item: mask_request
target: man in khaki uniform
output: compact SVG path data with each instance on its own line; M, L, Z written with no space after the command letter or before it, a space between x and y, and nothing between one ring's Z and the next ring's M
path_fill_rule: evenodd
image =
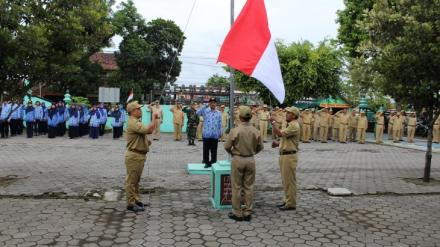
M343 109L343 110L338 112L336 115L336 116L339 121L339 142L342 143L346 143L347 139L347 129L349 120L349 116L347 112L347 109Z
M391 114L388 118L388 128L387 132L388 136L388 140L392 140L393 138L393 124L394 120L396 117L396 112L391 112Z
M203 140L202 133L203 135L203 130L204 118L201 116L199 116L199 123L197 127L197 132L196 136L198 140L198 141L202 141Z
M399 113L397 113L394 118L393 121L393 142L395 143L399 143L400 141L400 136L402 129L402 122L403 120Z
M310 143L311 127L313 116L309 109L305 109L303 113L301 113L302 125L302 141L305 143Z
M234 127L237 127L240 123L239 117L238 106L234 106Z
M357 135L359 143L360 144L365 144L366 131L368 128L368 121L364 111L362 110L358 119L357 131Z
M156 101L151 104L148 107L152 115L152 121L154 124L155 128L153 132L153 140L159 140L160 138L160 126L163 120L163 112L161 107L160 106L159 101Z
M229 121L229 115L225 110L225 105L221 105L220 110L222 118L222 125L223 133L221 139L222 143L223 142L225 141L227 137L227 133L226 133L228 129Z
M402 120L401 129L400 134L399 141L403 141L403 138L405 127L407 124L407 116L405 111L403 110L402 110L400 115Z
M439 115L434 123L433 128L433 142L435 143L439 143L440 141L440 115Z
M288 124L286 128L280 130L277 125L274 125L275 130L275 134L281 138L280 142L275 141L271 144L273 148L278 147L280 148L280 156L279 160L282 182L284 190L284 194L283 203L276 206L282 211L295 210L296 208L296 170L298 159L297 155L300 138L300 128L297 121L300 115L299 110L295 107L288 107L286 110L286 120ZM275 122L274 117L270 121Z
M356 141L357 125L358 118L356 115L356 111L354 110L353 109L349 117L348 122L349 122L348 129L348 138L351 142L355 142Z
M174 137L175 141L181 141L182 139L182 130L184 119L184 114L182 110L182 105L180 104L176 104L175 106L170 109L170 110L173 114L174 133Z
M125 190L127 205L127 209L134 212L145 211L144 204L141 202L139 192L139 184L147 154L151 143L147 138L147 134L151 134L155 127L153 123L147 126L142 125L141 120L142 115L141 106L136 100L127 105L127 111L130 115L128 121L126 133L127 143L127 149L125 155L125 163L127 175L125 181Z
M335 115L332 115L332 140L336 142L337 141L339 140L339 132L340 122L339 118Z
M376 143L379 144L383 143L384 122L384 113L381 111L380 111L376 113L375 120L376 121L375 130Z
M317 142L318 141L320 140L320 136L319 132L320 126L320 112L316 110L313 116L313 123L314 121L313 128L313 140Z
M413 112L411 112L408 118L407 123L408 124L407 129L407 139L408 143L413 143L416 127L417 121L416 114Z
M276 108L272 111L271 118L274 118L275 123L272 123L272 132L273 139L278 139L278 138L274 132L274 127L273 125L277 125L278 128L281 128L283 120L282 111L279 107L274 107Z
M263 109L259 111L259 129L262 140L265 142L267 141L267 136L268 122L270 119L270 113L267 109L267 104L263 105Z
M229 213L229 218L239 221L250 221L253 207L253 188L255 180L255 162L254 155L260 152L264 147L261 136L258 130L249 123L252 113L250 108L246 106L239 106L239 116L241 123L238 127L232 129L224 146L227 152L232 155L231 166L232 194L232 212ZM245 207L241 209L241 201L243 195Z
M319 116L320 120L320 137L321 143L327 143L328 134L328 130L330 121L330 115L328 112L328 108L324 108L323 111L322 109Z

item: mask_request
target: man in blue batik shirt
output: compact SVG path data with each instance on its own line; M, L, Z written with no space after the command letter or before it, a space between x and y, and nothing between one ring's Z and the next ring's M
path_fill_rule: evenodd
M203 163L205 164L205 168L208 168L217 161L217 152L218 142L223 132L222 129L222 121L221 112L216 109L216 98L210 98L209 105L204 106L197 111L197 115L203 117L204 121L203 130ZM211 159L209 159L209 153L211 153Z

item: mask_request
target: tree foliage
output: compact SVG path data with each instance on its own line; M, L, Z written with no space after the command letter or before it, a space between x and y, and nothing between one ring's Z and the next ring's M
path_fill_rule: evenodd
M215 74L209 78L206 84L207 87L229 87L229 78L225 76L221 76L217 74Z
M286 45L281 42L276 42L277 50L280 62L286 93L285 104L291 104L297 100L313 97L327 97L331 95L335 96L339 93L340 87L340 78L342 70L341 52L335 46L329 42L323 42L316 46L311 43L306 41ZM256 91L264 101L273 105L276 104L275 98L271 97L269 90L263 84L252 78L251 78L240 72L235 72L235 79L238 88L244 91Z
M84 68L88 69L89 65L85 61L92 54L101 48L109 45L109 41L113 34L113 28L110 18L110 12L111 2L103 0L73 1L63 0L34 1L30 0L14 0L8 1L0 0L0 71L1 91L6 90L12 95L23 91L20 81L26 78L31 82L30 87L39 83L63 91L77 83L73 78L77 75L82 73Z
M156 19L146 23L142 16L138 12L132 1L122 2L120 8L114 15L114 23L117 33L123 37L123 41L120 43L119 50L116 54L117 62L120 69L119 73L115 76L114 85L121 87L122 93L126 93L133 88L138 88L136 96L141 92L148 94L155 84L162 88L167 83L171 84L175 82L181 70L181 62L178 58L182 50L183 42L185 38L182 31L173 21L161 19Z

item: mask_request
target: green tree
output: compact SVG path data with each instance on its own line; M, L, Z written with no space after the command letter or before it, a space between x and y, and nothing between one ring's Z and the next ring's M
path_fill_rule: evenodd
M440 107L440 26L439 22L440 10L440 1L412 0L389 1L385 0L377 0L373 8L359 26L368 34L368 39L359 46L361 53L364 58L363 63L370 70L376 72L380 79L374 81L374 86L381 89L384 93L390 95L398 101L412 105L417 109L427 107L430 126L428 137L428 148L426 156L424 180L429 182L432 151L432 128L434 111Z
M63 91L77 82L65 78L70 78L74 75L82 72L82 65L87 65L83 61L101 48L109 45L110 39L113 35L113 27L110 20L111 1L101 0L77 1L58 0L46 1L21 0L0 1L0 39L3 46L1 50L7 52L0 63L4 69L0 78L7 85L5 89L11 93L23 91L18 82L25 78L29 79L31 86L40 84Z
M207 87L229 87L229 81L228 77L217 75L219 74L215 74L209 78L206 84Z
M297 100L313 97L326 97L339 94L340 86L340 78L342 71L342 66L341 53L334 45L329 42L323 42L316 46L307 41L286 45L280 42L276 44L284 82L286 94L285 100L286 104L292 104ZM258 93L263 100L274 105L276 102L272 98L269 90L263 84L252 78L251 78L240 72L235 72L235 79L238 88L246 92L254 91Z
M120 8L114 15L114 24L117 34L121 35L123 39L116 54L117 62L120 69L119 74L113 78L118 78L114 85L121 87L123 95L133 88L139 88L144 95L148 95L153 88L154 84L158 84L162 89L166 83L174 83L181 70L181 62L178 58L182 50L184 38L183 33L177 25L173 21L160 19L156 19L147 23L139 13L131 0L126 2L121 3ZM129 81L132 87L126 86Z

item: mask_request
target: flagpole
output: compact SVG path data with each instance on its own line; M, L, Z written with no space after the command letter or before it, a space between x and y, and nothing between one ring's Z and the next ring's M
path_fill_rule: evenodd
M231 129L233 128L234 118L234 111L235 89L234 74L235 70L230 67L230 69L231 69L229 78L230 82L230 86L229 107L229 117L230 115L229 122L229 129ZM231 0L230 18L231 24L231 28L234 22L234 0Z

